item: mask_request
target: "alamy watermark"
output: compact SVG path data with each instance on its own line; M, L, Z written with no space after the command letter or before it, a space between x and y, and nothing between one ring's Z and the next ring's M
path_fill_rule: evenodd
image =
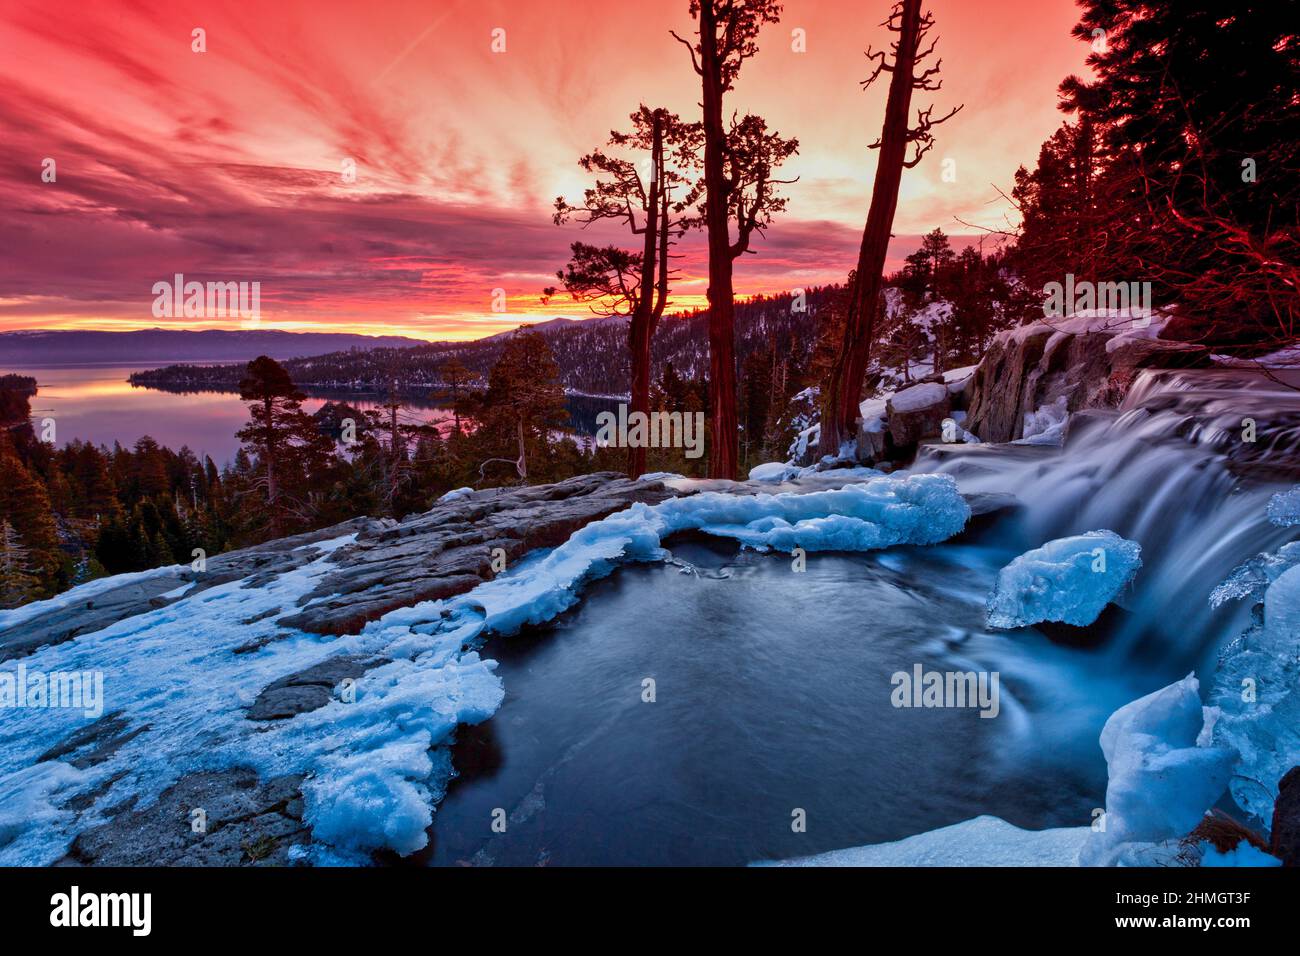
M67 893L57 893L51 896L50 925L57 928L98 927L129 927L135 937L149 936L151 931L151 892L118 893L81 891L78 885L72 885Z
M188 318L201 318L238 317L255 321L260 320L260 281L199 282L194 280L186 281L183 274L176 273L171 282L160 280L151 287L155 297L151 311L155 318L183 317Z
M87 718L99 718L103 712L103 673L99 671L69 672L55 671L47 673L35 670L29 671L25 664L20 663L15 672L0 671L0 710L11 708L64 708L81 709Z
M601 447L685 448L685 458L692 459L701 457L704 450L704 412L689 413L656 411L648 413L639 411L629 413L626 403L620 403L617 412L603 411L596 416L597 429L596 444Z
M898 671L891 676L891 703L896 708L979 708L981 718L996 718L1000 711L1000 672L977 671L955 672L927 671L919 662L913 665L912 672Z
M1064 282L1048 282L1043 288L1044 295L1043 312L1047 319L1065 317L1087 310L1114 310L1132 316L1134 328L1144 328L1150 325L1152 313L1152 286L1150 281L1132 282L1107 282L1095 283L1086 280L1077 282L1073 274L1067 273Z

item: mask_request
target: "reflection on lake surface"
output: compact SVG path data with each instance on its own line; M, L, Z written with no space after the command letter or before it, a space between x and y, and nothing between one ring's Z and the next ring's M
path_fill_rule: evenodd
M58 446L79 439L111 447L115 441L129 447L147 433L164 446L177 450L186 445L200 457L209 456L220 466L232 460L240 445L234 433L247 421L248 412L236 393L175 393L134 386L127 381L130 373L167 364L154 362L146 365L24 367L16 371L37 378L38 391L31 404L36 425L44 418L54 418ZM593 432L595 413L614 404L608 401L574 396L568 402L573 425L580 431ZM431 402L404 399L412 417L438 423L451 418L451 410ZM333 401L345 401L361 410L377 409L380 399L373 394L358 396L331 394ZM309 394L302 407L313 413L328 399Z
M210 455L219 466L232 460L240 444L234 434L246 421L249 414L237 394L211 392L180 394L133 386L126 380L131 373L158 366L154 365L24 368L19 372L36 377L39 390L31 402L35 423L46 417L55 419L57 443L61 446L77 438L111 447L115 441L128 447L147 433L161 444L176 450L185 444L199 456ZM408 402L416 416L433 422L451 418L450 411L429 403ZM378 407L374 395L366 398L346 398L349 403L364 410ZM310 397L302 405L308 413L316 411L327 399Z

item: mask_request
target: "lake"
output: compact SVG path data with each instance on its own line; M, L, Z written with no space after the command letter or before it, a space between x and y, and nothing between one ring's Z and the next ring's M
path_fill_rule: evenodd
M42 419L51 418L55 421L55 443L61 447L75 438L111 447L115 441L129 447L147 433L163 446L176 450L186 445L201 459L207 454L220 466L230 462L240 446L234 434L249 419L246 407L235 393L207 392L181 394L130 385L129 374L166 364L155 362L145 365L23 367L11 371L37 378L38 391L32 400L33 421L39 433ZM569 399L570 416L580 432L593 433L596 412L614 405L606 400L574 396ZM436 422L450 420L451 411L432 402L407 400L407 417ZM372 394L357 396L333 394L329 397L367 411L378 407L378 397ZM302 408L314 413L328 398L309 395Z

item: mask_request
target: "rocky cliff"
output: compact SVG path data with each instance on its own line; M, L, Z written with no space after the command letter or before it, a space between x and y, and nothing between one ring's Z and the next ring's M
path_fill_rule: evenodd
M1157 324L1137 329L1102 323L1085 317L1049 323L1042 322L1003 332L994 338L976 371L970 387L969 412L964 426L985 442L1004 442L1024 438L1026 421L1053 406L1070 413L1087 408L1118 406L1139 371L1146 368L1181 368L1210 365L1208 353L1203 347L1156 338Z

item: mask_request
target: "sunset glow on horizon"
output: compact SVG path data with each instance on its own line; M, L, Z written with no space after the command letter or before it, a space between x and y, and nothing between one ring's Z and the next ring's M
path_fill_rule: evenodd
M641 102L697 119L699 91L686 51L668 32L692 33L687 0L618 0L601 7L570 1L331 3L103 3L81 6L0 1L0 124L6 146L0 154L0 329L239 328L240 319L154 317L152 286L179 273L201 282L261 282L261 328L471 340L536 320L592 315L562 294L540 302L575 240L635 246L625 231L552 224L554 197L578 198L589 181L576 159L604 142ZM843 280L855 259L869 200L886 83L862 92L867 47L884 45L889 2L790 0L727 98L727 109L760 113L772 128L800 140L800 153L781 171L788 208L736 267L736 294L750 297ZM925 232L939 226L960 246L979 239L978 227L1009 227L1013 210L998 194L1059 124L1055 89L1065 75L1083 72L1088 47L1068 35L1077 15L1072 0L1028 0L991 9L961 0L932 0L944 88L915 104L966 108L938 130L936 147L916 169L905 171L888 267L896 268ZM704 307L707 265L701 234L682 243L671 311ZM506 51L492 52L492 31L504 29ZM494 289L505 290L506 312L492 311ZM806 34L806 53L791 49L794 29ZM204 30L206 52L191 50L194 29ZM55 161L56 181L41 181L45 160ZM943 160L954 161L955 182L941 178Z

